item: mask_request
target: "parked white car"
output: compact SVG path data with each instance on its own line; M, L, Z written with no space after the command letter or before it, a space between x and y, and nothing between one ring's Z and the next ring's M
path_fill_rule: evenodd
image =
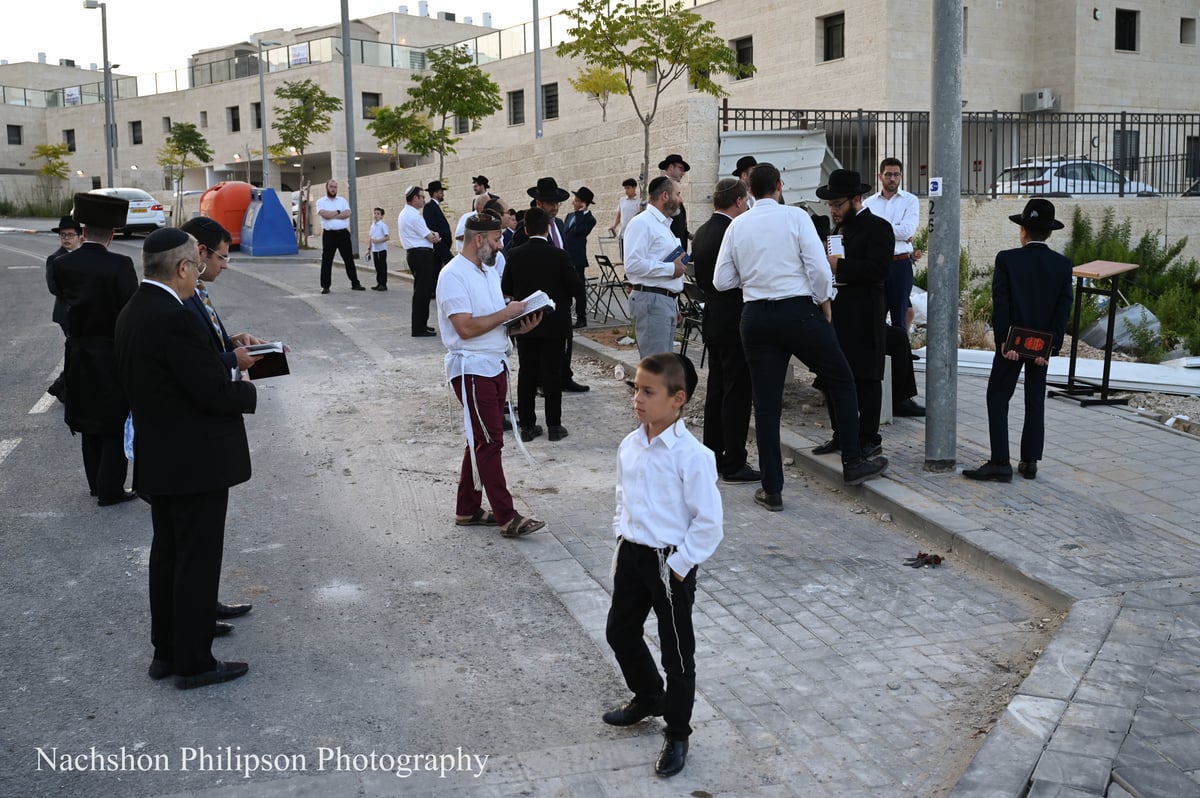
M1143 194L1157 194L1157 190L1150 185L1127 179L1111 168L1098 162L1081 158L1052 158L1048 159L1028 159L1006 169L999 174L994 184L997 194L1031 195L1040 194L1095 195L1116 195L1123 192L1126 196L1135 196Z
M146 191L137 188L116 187L91 190L89 193L115 197L128 200L129 204L125 226L116 231L128 237L135 232L149 233L167 226L168 221L162 204Z

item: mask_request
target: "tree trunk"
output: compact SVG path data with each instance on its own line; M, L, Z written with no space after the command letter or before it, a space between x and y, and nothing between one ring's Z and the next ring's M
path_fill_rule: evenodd
M649 168L650 158L650 121L643 121L644 145L644 150L640 184L641 184L640 191L642 206L646 205L648 198Z

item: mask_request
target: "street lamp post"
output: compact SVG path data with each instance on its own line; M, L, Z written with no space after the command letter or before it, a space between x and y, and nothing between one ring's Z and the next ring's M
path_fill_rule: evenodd
M108 50L106 12L106 3L95 0L84 0L83 5L85 9L100 9L102 17L102 32L104 75L105 129L105 142L108 186L112 187L114 183L113 177L114 163L113 119L111 65L109 61Z
M257 39L258 60L257 64L259 81L260 101L260 119L262 154L262 189L269 188L269 168L266 115L263 52L263 46L279 46L280 42L270 41L264 41Z

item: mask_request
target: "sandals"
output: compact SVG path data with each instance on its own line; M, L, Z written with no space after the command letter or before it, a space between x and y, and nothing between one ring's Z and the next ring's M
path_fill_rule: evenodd
M456 518L455 523L458 526L498 526L498 522L492 511L479 508L468 518Z
M518 514L505 526L500 529L501 536L508 538L512 538L523 537L541 529L545 526L545 522L531 517L524 517Z

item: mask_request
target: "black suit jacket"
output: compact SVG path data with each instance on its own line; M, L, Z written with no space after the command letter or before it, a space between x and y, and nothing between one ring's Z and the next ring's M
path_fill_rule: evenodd
M992 290L993 298L993 328L997 350L1005 343L1011 326L1023 327L1053 334L1052 353L1057 353L1062 345L1071 309L1073 294L1071 261L1063 255L1052 250L1043 242L1032 242L1023 247L999 252L996 256Z
M116 352L121 381L132 409L135 432L133 487L152 496L194 494L225 489L250 479L251 471L249 451L242 414L256 411L256 389L248 381L232 381L207 332L198 317L161 287L143 283L121 313L116 325Z
M516 228L513 237L505 251L507 256L507 251L523 244L530 240L522 221ZM563 241L565 246L566 235L564 223L556 217L552 219L557 228L560 240ZM551 239L550 246L554 246Z
M423 216L425 221L430 230L437 232L440 236L440 241L432 246L439 266L449 262L453 257L451 249L451 244L453 237L449 224L438 202L431 199L424 205Z
M217 323L219 327L219 336L217 329L213 327L208 314L207 308L198 293L195 293L183 304L198 316L220 354L223 362L229 370L237 366L236 356L233 351L236 347L229 337L221 319L217 313Z
M704 296L705 304L702 331L704 339L708 344L740 344L739 326L743 303L743 295L740 287L726 291L717 291L713 284L713 276L718 255L725 233L732 221L731 217L723 213L714 213L695 233L692 243L692 260L696 282Z
M575 211L567 215L563 228L564 232L563 242L564 248L570 256L572 263L578 268L586 268L588 264L587 257L587 237L596 225L596 219L589 209L581 211Z
M538 290L544 291L555 303L556 308L553 313L545 315L540 323L524 335L533 338L568 337L571 333L571 300L581 291L583 286L568 254L540 238L534 238L506 252L505 270L502 279L502 290L505 295L523 299Z
M69 252L61 246L46 259L46 281L49 292L56 297L52 312L52 321L60 325L65 334L69 333L68 320L69 307L59 294L59 290L54 275L53 262L59 257Z
M686 208L681 202L678 214L671 219L670 230L679 240L681 246L685 252L689 250L689 241L692 237L688 230Z
M882 379L886 351L884 282L890 269L894 248L894 230L889 222L864 208L841 227L845 254L840 260L835 277L838 292L832 304L832 320L840 345L856 379L871 380Z

